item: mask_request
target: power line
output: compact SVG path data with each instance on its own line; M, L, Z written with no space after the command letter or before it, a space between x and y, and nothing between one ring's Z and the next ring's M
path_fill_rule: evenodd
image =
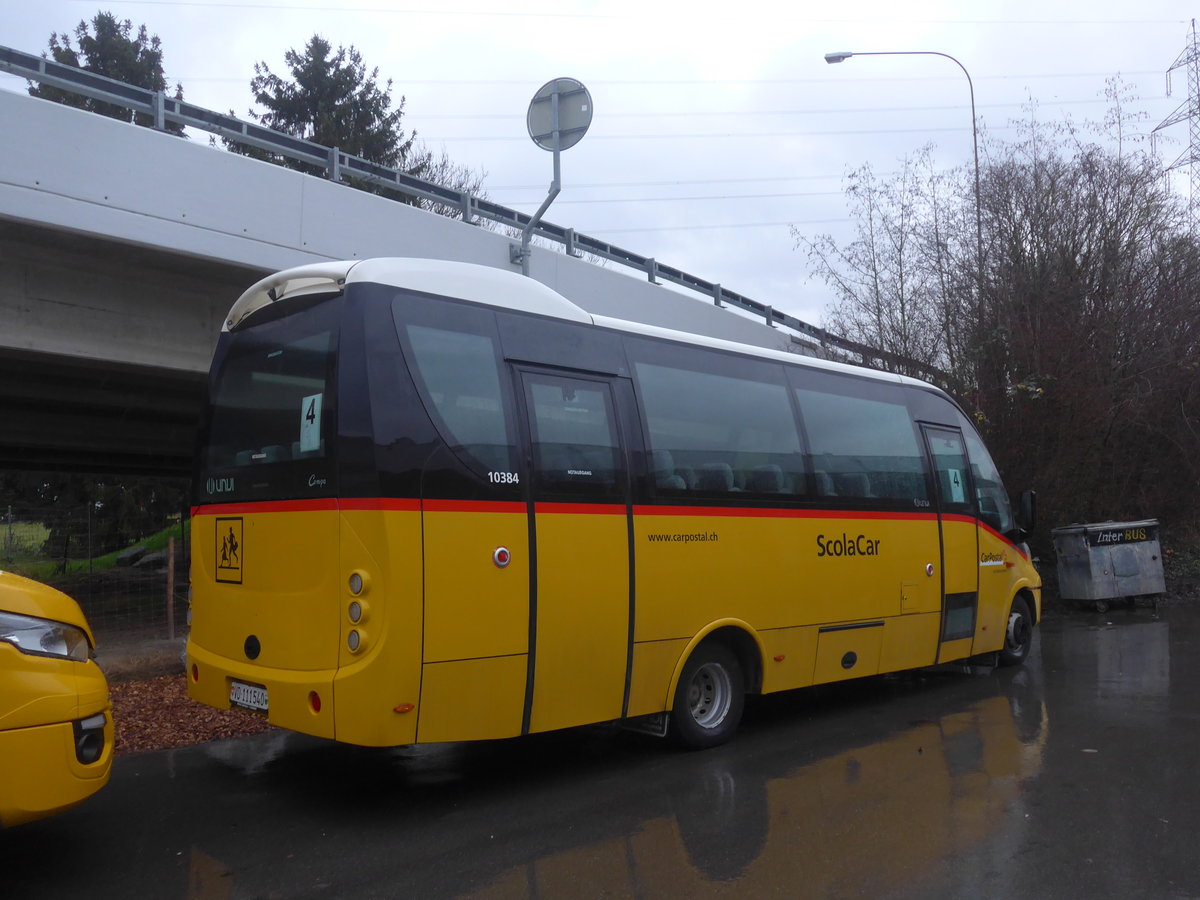
M589 133L588 142L624 140L634 141L657 140L704 140L729 139L797 138L897 134L929 134L970 132L968 125L934 128L871 129L854 130L844 129L825 131L761 132L731 132L635 134L615 134ZM445 135L439 136L438 140L444 142L528 142L528 136L515 134L500 136L465 136ZM988 125L989 131L1006 131L1015 126L1003 125Z
M625 203L639 203L698 201L777 199L806 197L841 196L843 191L835 191L753 194L703 195L623 198L561 199L556 200L556 205L575 204ZM509 201L516 206L538 203L542 201L521 201Z
M939 81L953 81L950 77L937 75L904 77L871 76L840 79L825 78L743 79L660 79L592 80L588 83L593 87L695 86L770 85L796 85L811 84L830 85L886 82L890 84L901 83ZM1116 74L1126 77L1161 76L1161 72L1136 70L1120 72L1033 73L1023 74L981 75L975 81L1086 78L1108 78ZM481 86L536 86L536 79L435 79L392 76L393 82L409 85ZM225 83L249 81L243 77L221 76L192 76L173 79L193 83L206 82ZM86 0L69 0L69 2L86 2Z
M806 180L840 180L844 175L796 175L749 178L735 178L613 182L599 182L572 184L572 189L606 189L630 187L652 187L727 184L771 183ZM488 185L487 190L527 190L544 189L545 183L538 184L508 185L499 186Z
M338 5L281 4L237 2L233 3L220 3L209 0L111 0L110 5L121 5L202 8L215 9L355 13L364 13L394 15L485 18L628 20L630 15L623 13L594 13L529 11L493 8L489 10L433 8L404 9L381 7L353 7ZM953 19L900 17L872 19L877 23L941 25L1029 27L1034 26L1157 26L1181 23L1178 19ZM774 16L774 21L801 21L807 24L860 24L861 20L848 17L815 18L805 14ZM92 0L66 0L91 5ZM742 18L732 13L723 19ZM639 7L639 16L646 17L645 12Z
M787 110L709 110L662 112L604 112L604 119L633 118L652 118L656 119L697 117L703 118L766 116L789 116L835 114L848 115L923 112L961 111L966 104L956 105L815 108ZM430 120L510 120L520 118L512 113L440 113L436 114L420 114L419 118ZM1055 100L1048 106L1089 105L1107 104L1108 100L1101 98L1070 100ZM1025 107L1025 102L978 104L977 109L1009 109Z
M835 218L818 220L738 223L703 225L692 224L676 226L639 227L610 229L602 228L591 229L595 237L602 237L608 235L647 232L695 231L750 229L757 228L802 226L845 223L853 220L849 218Z

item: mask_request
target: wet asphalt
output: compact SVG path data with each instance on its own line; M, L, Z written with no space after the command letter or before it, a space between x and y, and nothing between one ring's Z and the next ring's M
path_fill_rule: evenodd
M508 741L372 750L343 746L281 732L180 750L117 758L110 785L82 806L57 817L0 833L0 898L180 898L407 897L419 898L966 897L1200 898L1200 608L1144 606L1101 614L1071 611L1047 617L1024 668L1003 670L946 668L752 699L739 735L731 745L700 753L682 753L653 738L597 727Z

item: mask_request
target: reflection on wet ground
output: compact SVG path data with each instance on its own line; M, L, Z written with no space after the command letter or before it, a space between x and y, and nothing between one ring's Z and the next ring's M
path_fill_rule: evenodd
M680 753L648 738L597 727L510 741L376 750L346 747L283 733L119 760L110 787L76 811L0 835L4 896L216 898L255 897L836 897L1199 896L1200 877L1192 860L1200 806L1192 762L1200 749L1200 609L1139 609L1051 618L1043 627L1028 664L1019 670L947 669L856 682L761 699L749 706L743 731L732 745L701 753Z

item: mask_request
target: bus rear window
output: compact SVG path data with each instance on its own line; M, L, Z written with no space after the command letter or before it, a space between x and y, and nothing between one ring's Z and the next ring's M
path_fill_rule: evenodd
M334 401L332 372L337 333L337 313L341 303L329 302L304 310L301 314L282 317L224 336L225 356L213 378L208 438L203 465L209 471L251 468L298 461L309 467L324 460L333 435L332 420Z

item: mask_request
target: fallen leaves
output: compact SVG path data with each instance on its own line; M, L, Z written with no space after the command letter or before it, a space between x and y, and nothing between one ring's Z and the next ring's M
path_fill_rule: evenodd
M263 732L271 727L264 717L241 709L217 710L191 700L186 694L186 677L183 673L142 680L110 683L115 731L115 753L119 755L183 747L212 740L238 737Z

